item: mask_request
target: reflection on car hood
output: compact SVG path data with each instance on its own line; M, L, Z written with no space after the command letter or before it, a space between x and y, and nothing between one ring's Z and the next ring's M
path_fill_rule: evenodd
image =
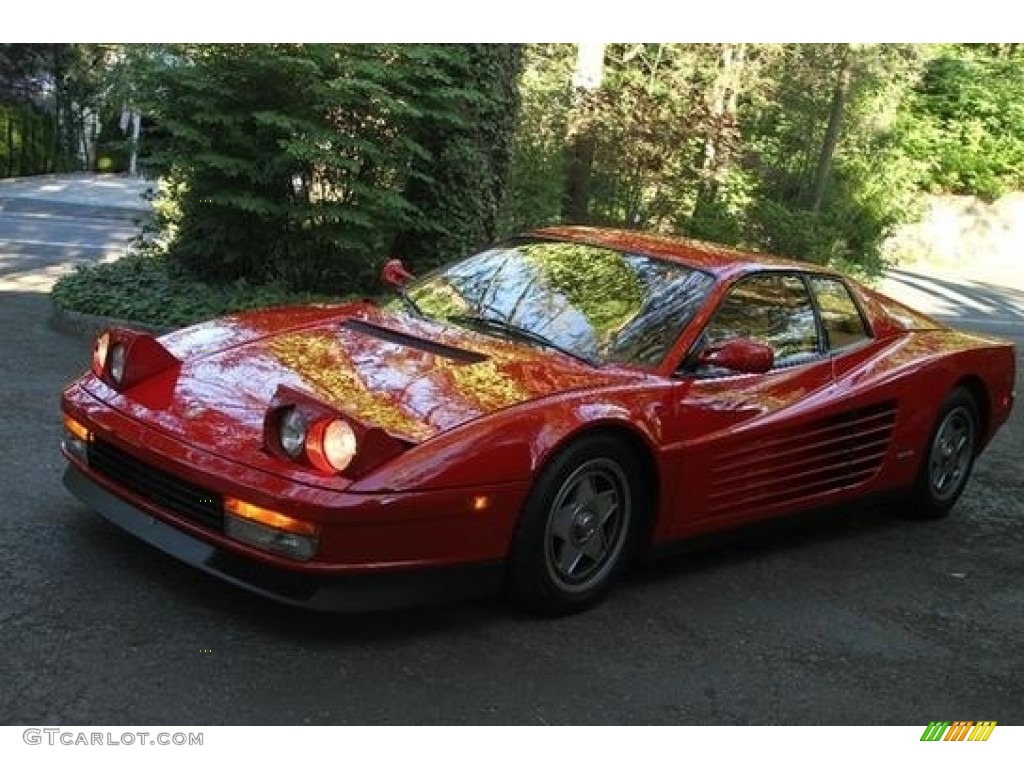
M124 394L116 394L96 380L88 384L91 390L115 407L208 450L236 459L258 453L266 409L278 387L283 384L303 391L366 424L376 426L401 439L415 443L490 412L558 392L608 384L644 375L620 369L596 369L558 353L405 315L388 313L366 303L341 307L267 311L226 318L178 332L162 340L183 362L181 367L145 381Z

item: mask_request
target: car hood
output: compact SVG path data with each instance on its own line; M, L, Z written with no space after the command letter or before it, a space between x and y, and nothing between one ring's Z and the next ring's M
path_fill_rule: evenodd
M119 410L217 455L269 468L276 461L261 451L264 415L279 385L298 389L369 426L377 426L399 439L413 444L497 410L556 393L611 384L645 375L622 368L594 368L561 354L451 326L383 310L367 302L343 306L269 310L225 318L171 334L161 340L183 363L118 394L94 378L85 385L91 392Z

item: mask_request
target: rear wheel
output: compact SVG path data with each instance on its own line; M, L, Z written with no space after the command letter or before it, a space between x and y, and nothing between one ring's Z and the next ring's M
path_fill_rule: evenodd
M910 507L906 511L909 516L921 519L937 519L947 515L962 493L971 473L979 439L979 422L977 405L971 394L962 387L952 392L943 405L925 451L912 495Z
M639 517L644 514L637 463L622 444L610 436L596 435L581 439L556 456L542 471L527 501L514 541L510 567L510 590L517 602L531 610L552 614L570 613L590 607L609 589L634 549Z

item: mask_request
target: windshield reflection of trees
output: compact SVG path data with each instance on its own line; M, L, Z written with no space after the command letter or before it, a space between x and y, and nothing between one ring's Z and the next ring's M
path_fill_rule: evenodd
M500 320L541 335L564 348L594 361L654 365L660 362L676 337L700 306L714 281L710 275L677 263L584 244L548 241L527 241L497 247L450 266L409 287L409 293L426 316L440 320L468 314Z

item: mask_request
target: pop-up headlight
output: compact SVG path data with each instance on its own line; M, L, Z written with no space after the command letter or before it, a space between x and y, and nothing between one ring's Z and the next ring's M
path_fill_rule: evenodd
M109 386L122 391L181 362L150 334L121 328L113 328L105 331L97 338L93 348L92 372Z
M408 445L377 428L369 427L302 392L282 385L275 394L264 421L264 444L267 451L276 456L305 465L326 474L340 474L352 478L361 476L403 452Z

